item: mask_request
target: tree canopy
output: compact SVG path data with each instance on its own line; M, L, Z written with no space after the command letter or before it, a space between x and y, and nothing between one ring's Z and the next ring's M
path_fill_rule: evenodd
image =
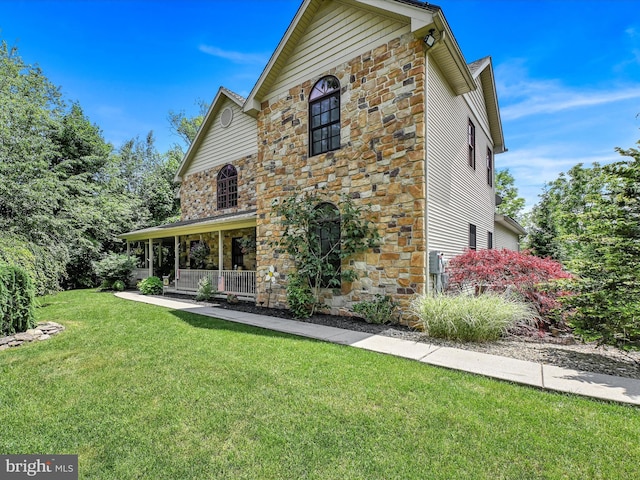
M122 242L115 237L118 233L161 223L175 218L180 214L173 178L182 154L177 147L164 154L157 152L151 131L142 142L136 136L117 150L104 140L100 128L91 122L77 102L65 103L59 88L50 82L39 67L25 63L15 48L3 41L0 45L0 199L0 260L20 264L33 272L37 293L42 294L60 288L94 285L96 278L91 264L108 252L123 249Z
M633 148L625 150L616 148L625 159L602 166L596 163L587 168L580 163L546 186L540 201L532 211L529 247L537 255L561 260L569 270L576 274L577 279L571 286L574 293L565 300L573 310L572 322L577 331L589 338L624 347L640 347L640 232L640 150Z

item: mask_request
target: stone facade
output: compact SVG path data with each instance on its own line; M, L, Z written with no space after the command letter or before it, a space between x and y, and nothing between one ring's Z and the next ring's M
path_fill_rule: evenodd
M236 168L238 175L238 199L237 206L222 210L217 210L217 174L224 165L220 165L210 169L188 175L183 180L180 190L180 196L182 212L182 220L190 220L244 212L256 209L256 182L255 171L256 155L250 155L230 163Z
M261 282L267 268L273 264L285 278L292 268L291 259L276 253L267 242L279 233L271 215L272 200L306 189L326 188L331 202L338 203L340 194L346 194L359 204L370 206L369 219L374 223L382 238L381 247L351 260L350 267L356 270L360 278L352 284L343 284L341 291L326 290L326 299L335 313L340 312L352 302L370 298L375 293L389 294L405 305L414 293L423 293L425 288L425 112L425 55L422 41L407 34L360 55L290 89L283 95L263 103L258 117L259 147L255 176L257 189L257 216L258 302L266 300L266 286ZM315 83L325 75L332 75L339 79L341 86L341 149L309 158L308 137L308 96ZM286 297L284 287L271 297L271 305L286 306Z

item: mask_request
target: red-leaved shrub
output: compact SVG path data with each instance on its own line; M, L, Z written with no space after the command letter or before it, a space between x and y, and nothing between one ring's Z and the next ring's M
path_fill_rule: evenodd
M532 303L542 320L547 324L555 324L562 327L563 319L561 313L561 305L557 298L567 293L562 291L554 284L554 280L573 278L572 275L564 270L562 265L554 260L537 257L526 251L522 252L489 249L491 250L468 250L464 253L451 259L446 267L449 278L448 291L458 291L468 288L473 288L475 292L488 291L503 292L509 289L516 291L526 300Z

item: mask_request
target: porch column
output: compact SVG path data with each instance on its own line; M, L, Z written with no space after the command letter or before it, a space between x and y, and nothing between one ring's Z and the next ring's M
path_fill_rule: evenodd
M178 285L179 269L179 236L175 235L177 236L174 236L174 273L175 283L176 289Z
M224 257L223 252L223 234L222 230L218 230L219 238L219 246L218 244L219 256L218 260L219 266L219 270L220 272L224 269L223 266Z
M148 257L149 261L149 277L153 276L153 266L154 260L153 243L153 239L150 238L148 242L148 249L149 253Z

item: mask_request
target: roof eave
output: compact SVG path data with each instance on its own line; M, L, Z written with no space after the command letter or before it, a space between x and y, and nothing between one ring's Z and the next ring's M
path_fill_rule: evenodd
M179 235L184 235L202 233L210 231L226 230L240 228L256 226L256 212L253 211L228 217L210 218L187 224L181 224L181 222L165 225L138 230L117 235L117 238L130 241L137 241L153 239L173 237Z
M495 214L494 219L495 223L499 224L514 233L518 235L527 235L528 232L514 219L506 215L499 214Z

